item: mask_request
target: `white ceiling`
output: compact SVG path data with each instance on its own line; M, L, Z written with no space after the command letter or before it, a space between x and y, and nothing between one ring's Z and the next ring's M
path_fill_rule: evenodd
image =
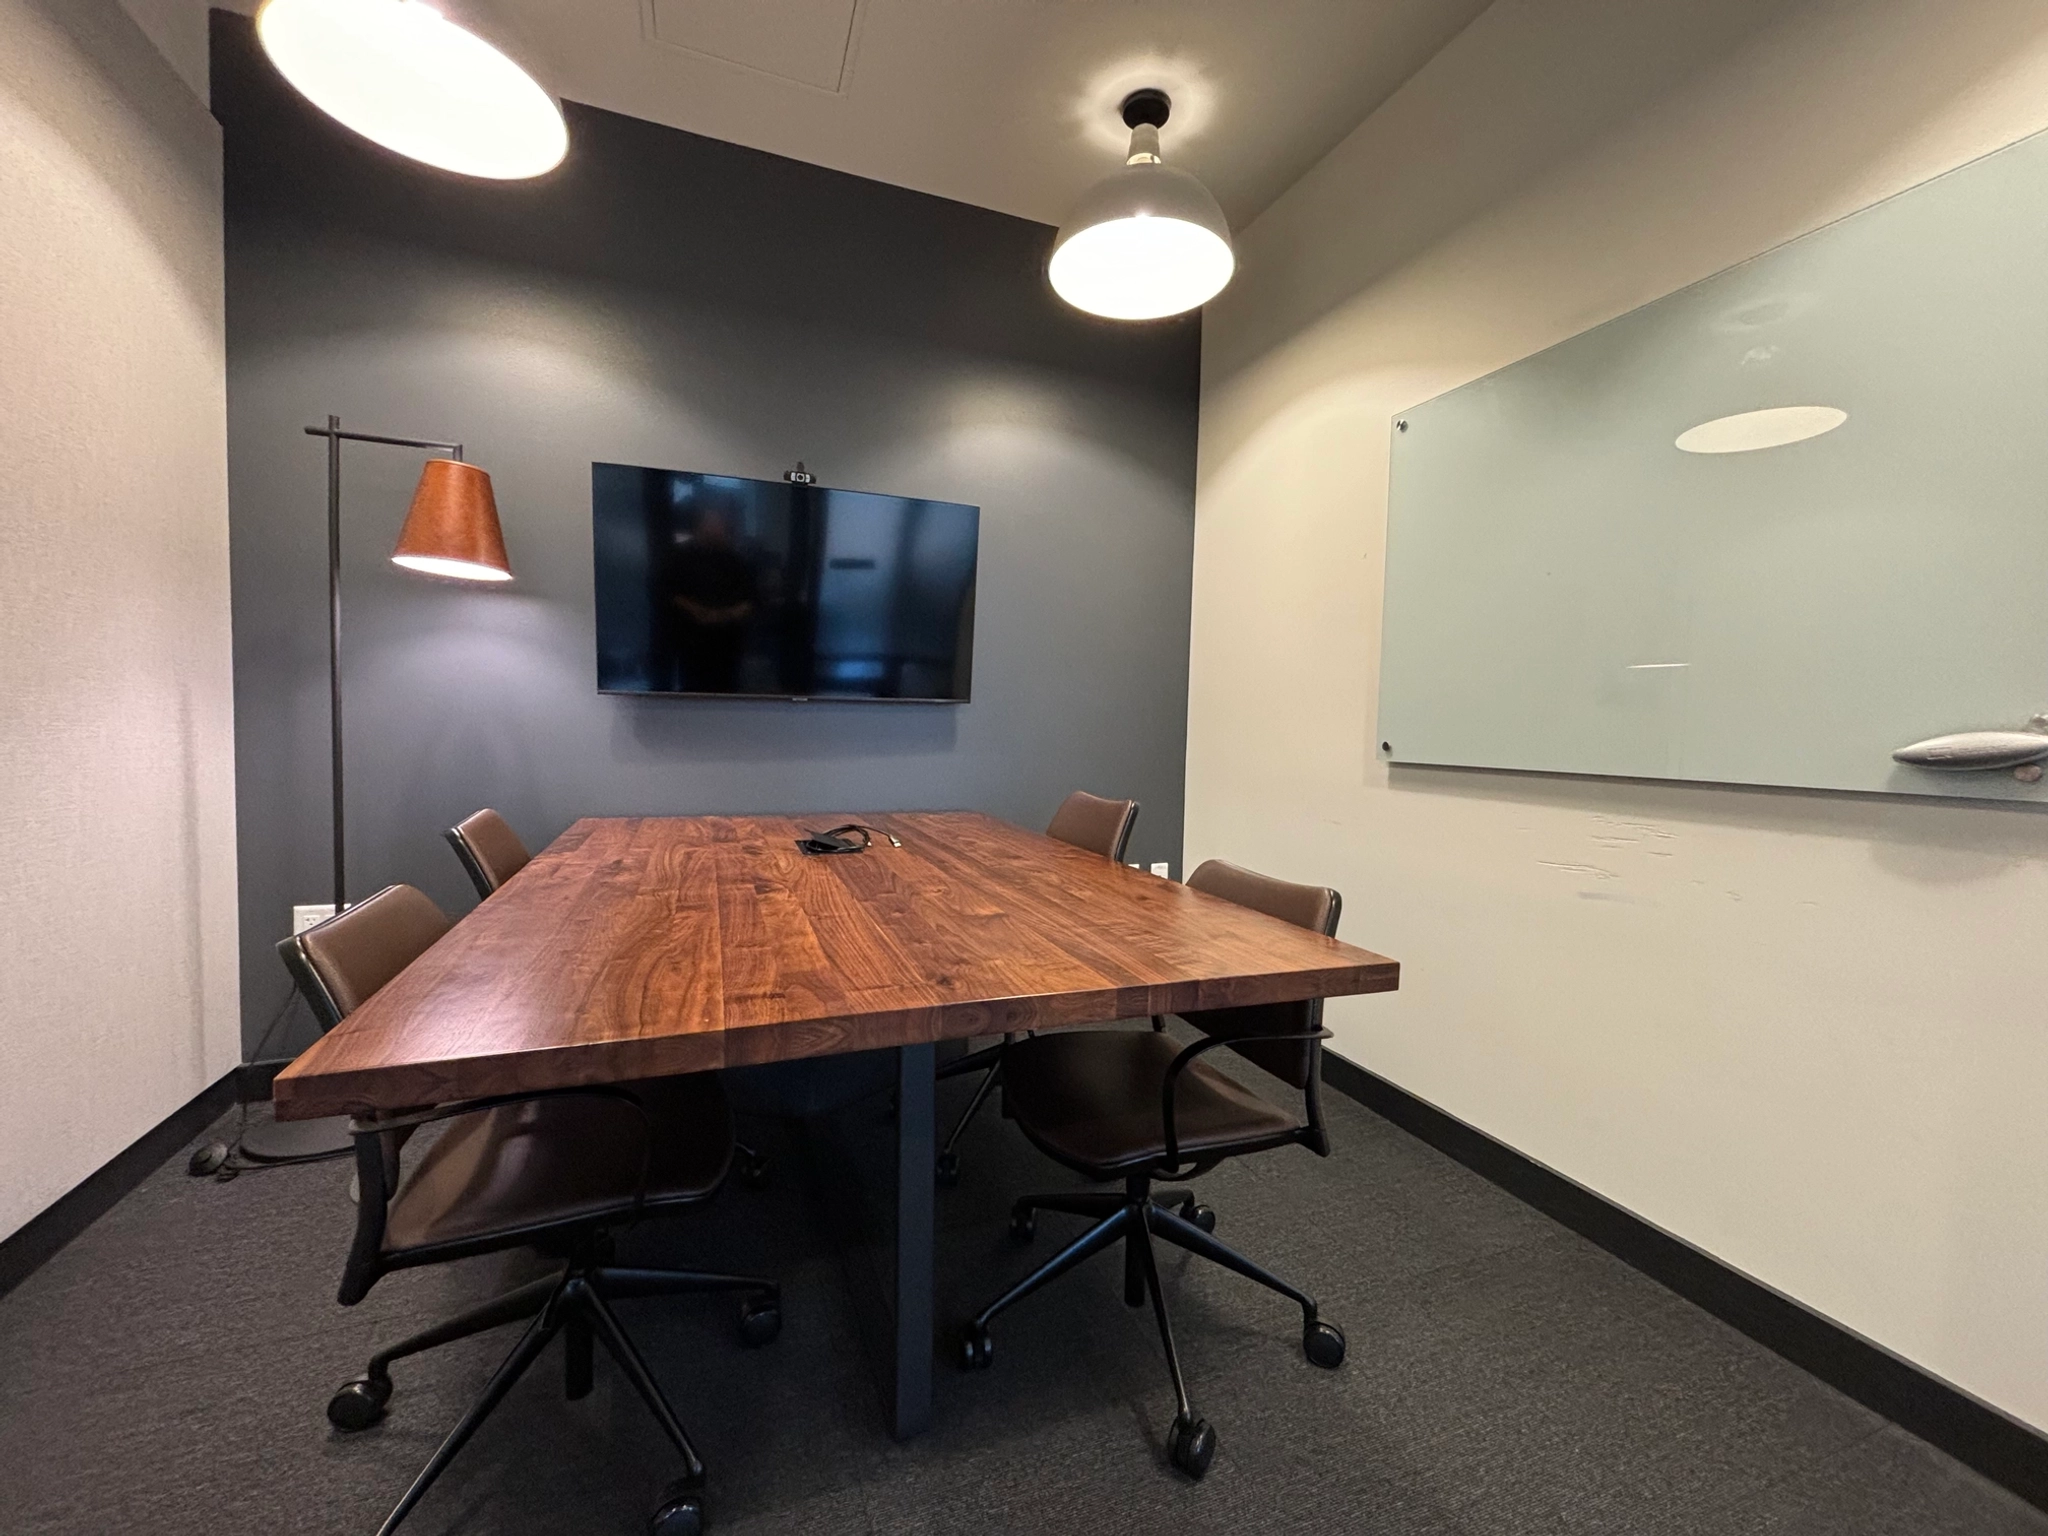
M1057 225L1080 190L1118 164L1127 136L1115 113L1122 96L1140 85L1162 85L1174 98L1174 116L1163 136L1167 158L1204 178L1237 226L1251 220L1483 9L1489 0L484 0L525 33L531 62L561 96L713 137ZM200 0L123 0L190 78ZM230 9L253 10L255 0L214 0Z

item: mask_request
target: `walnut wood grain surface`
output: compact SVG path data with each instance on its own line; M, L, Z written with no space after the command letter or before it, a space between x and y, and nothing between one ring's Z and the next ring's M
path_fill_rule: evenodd
M845 816L583 819L275 1080L281 1118L382 1111L490 1094L560 1087L1230 1005L1394 990L1397 963L976 813L904 813L863 818L903 840L852 856L804 857L793 840Z

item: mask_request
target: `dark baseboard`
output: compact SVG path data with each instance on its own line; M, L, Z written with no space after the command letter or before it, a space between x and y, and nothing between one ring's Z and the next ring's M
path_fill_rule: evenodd
M239 1072L230 1072L189 1101L13 1234L0 1241L0 1297L8 1293L138 1185L216 1119L236 1105Z
M294 1058L278 1058L243 1063L237 1070L235 1075L237 1100L242 1103L269 1102L273 1096L272 1085L276 1077Z
M2048 1510L2048 1440L2016 1419L1637 1216L1348 1060L1324 1052L1325 1082L1883 1417L1956 1458L2038 1508Z

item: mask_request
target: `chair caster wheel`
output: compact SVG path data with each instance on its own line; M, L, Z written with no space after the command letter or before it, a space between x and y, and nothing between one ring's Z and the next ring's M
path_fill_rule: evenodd
M969 1370L987 1369L992 1363L993 1340L986 1330L970 1327L963 1336L962 1347L962 1367Z
M330 1423L344 1432L355 1432L369 1428L381 1420L392 1392L392 1384L388 1377L382 1378L365 1377L353 1380L343 1385L330 1399L326 1411Z
M1028 1209L1013 1210L1009 1225L1010 1235L1015 1242L1022 1244L1030 1243L1036 1235L1035 1213Z
M742 1345L751 1348L762 1347L774 1341L779 1335L783 1323L778 1298L755 1295L743 1300L739 1312L739 1335Z
M1212 1208L1191 1200L1181 1208L1179 1215L1204 1232L1213 1234L1217 1221L1216 1214Z
M649 1523L650 1536L702 1536L707 1524L703 1495L700 1488L685 1482L672 1487L664 1497L664 1502L653 1514Z
M767 1188L770 1181L770 1160L766 1155L750 1150L741 1150L736 1159L736 1172L740 1183L748 1189L759 1190Z
M193 1153L188 1163L188 1174L193 1177L202 1178L217 1174L227 1162L230 1150L226 1144L219 1142L210 1142Z
M1310 1363L1325 1369L1335 1369L1344 1361L1346 1350L1346 1337L1336 1325L1318 1320L1306 1325L1303 1336L1303 1349Z
M1200 1480L1211 1466L1216 1446L1216 1437L1209 1423L1197 1417L1193 1419L1176 1419L1171 1434L1169 1448L1171 1463L1193 1479Z

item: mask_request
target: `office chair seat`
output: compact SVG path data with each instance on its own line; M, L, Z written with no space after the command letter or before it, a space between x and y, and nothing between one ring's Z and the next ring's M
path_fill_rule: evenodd
M1033 1036L1008 1045L1004 1060L1006 1106L1024 1133L1050 1156L1083 1173L1105 1179L1167 1158L1161 1094L1168 1069L1183 1046L1171 1036L1147 1030L1091 1030ZM1298 1139L1297 1117L1199 1059L1183 1070L1175 1101L1179 1152L1191 1160L1224 1151L1249 1151Z
M622 1100L580 1097L527 1100L457 1120L425 1153L390 1203L383 1242L386 1256L514 1231L531 1232L627 1219L635 1212L644 1147L650 1160L641 1213L706 1199L724 1179L732 1154L732 1122L725 1095L711 1076L687 1076L626 1085L645 1109L645 1118ZM651 1149L643 1140L651 1125Z

